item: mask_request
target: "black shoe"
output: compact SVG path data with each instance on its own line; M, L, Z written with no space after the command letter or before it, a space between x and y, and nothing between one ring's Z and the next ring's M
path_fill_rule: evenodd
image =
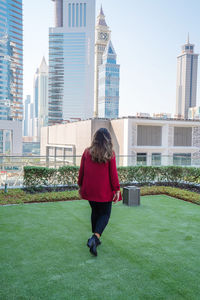
M91 245L91 242L92 236L90 239L88 239L87 245L90 249ZM97 238L96 242L97 246L101 245L101 243L100 239ZM95 236L96 236L96 235L95 234Z
M97 242L97 246L101 245L101 241L97 238L98 239Z
M94 235L89 239L88 240L87 245L90 249L90 252L95 256L97 256L97 246L100 245L101 242L99 240L96 235Z

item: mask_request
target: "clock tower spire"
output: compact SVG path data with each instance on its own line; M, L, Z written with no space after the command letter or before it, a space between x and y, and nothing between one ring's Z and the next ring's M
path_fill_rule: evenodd
M97 27L99 25L103 26L107 26L105 19L105 16L103 11L102 4L100 10L98 17L97 18Z
M99 83L98 85L99 77L99 66L102 64L103 60L103 55L105 48L106 48L111 37L111 32L106 22L105 17L103 10L102 5L101 6L100 11L98 16L97 17L96 29L95 34L95 86L94 105L94 117L98 117L98 95Z

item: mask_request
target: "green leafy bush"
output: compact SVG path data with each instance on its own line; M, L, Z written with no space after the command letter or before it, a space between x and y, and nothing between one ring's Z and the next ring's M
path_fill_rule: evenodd
M170 182L175 183L185 181L185 182L200 183L200 168L187 167L167 166L158 167L156 166L134 166L130 167L119 167L118 170L119 181L123 184L135 182L142 183L163 182ZM28 188L37 188L42 186L59 185L73 185L77 184L78 177L79 167L71 166L64 166L57 169L41 167L24 167L24 186Z
M42 167L24 167L24 182L23 182L25 187L33 190L36 188L52 186L61 185L72 185L77 184L78 173L79 169L78 167L70 166L63 166L58 169Z
M40 167L36 167L28 166L26 167L24 167L24 186L29 187L35 187L46 186L54 184L56 184L56 176L57 170L53 168Z
M194 183L200 183L200 168L189 167L167 166L158 167L156 166L135 166L131 167L119 167L118 169L119 181L122 183L126 183L137 182L141 183L158 182L182 182L182 181Z
M57 179L59 184L66 185L72 185L77 184L77 180L78 176L79 168L74 166L62 166L64 167L60 167L57 171Z

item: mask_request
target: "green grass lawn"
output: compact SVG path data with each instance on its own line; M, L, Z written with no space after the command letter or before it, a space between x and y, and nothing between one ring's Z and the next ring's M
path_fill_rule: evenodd
M123 300L166 299L173 300L184 299L191 300L200 298L200 206L162 195L163 196L148 196L142 197L141 207L127 207L120 203L113 206L111 220L102 237L102 244L98 248L98 257L92 257L86 245L87 239L90 235L90 210L87 202L83 201L31 204L12 206L0 206L0 300L42 299L71 300Z

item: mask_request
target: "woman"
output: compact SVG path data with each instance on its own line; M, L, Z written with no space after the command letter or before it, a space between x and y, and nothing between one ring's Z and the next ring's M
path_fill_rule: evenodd
M115 154L114 152L110 132L105 128L100 128L94 135L91 146L85 150L82 156L80 169L79 172L78 184L80 188L80 196L84 199L88 200L91 207L91 218L92 232L94 233L90 239L88 239L87 245L90 249L90 252L97 257L97 246L101 244L100 237L108 223L111 214L112 202L117 202L122 199L121 197L120 188L116 165Z

